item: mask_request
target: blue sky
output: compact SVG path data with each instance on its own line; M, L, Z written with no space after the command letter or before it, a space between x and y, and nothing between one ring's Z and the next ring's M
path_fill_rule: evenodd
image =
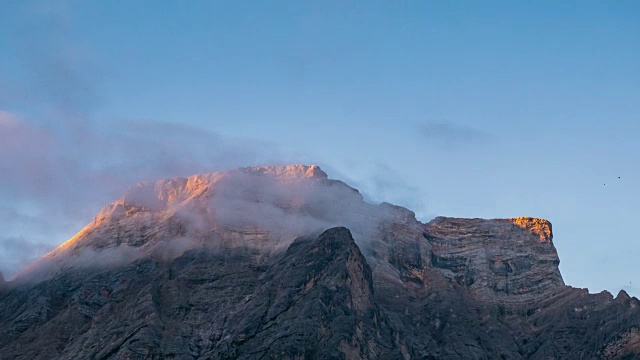
M318 163L331 175L359 188L372 201L388 201L410 207L424 222L437 215L492 218L528 215L552 220L564 281L573 286L616 292L623 287L640 296L637 262L640 257L640 242L637 235L640 168L640 4L636 1L490 1L322 2L288 1L265 2L179 1L8 1L0 3L0 126L0 170L5 173L0 183L0 223L8 230L0 243L6 255L0 258L0 269L9 272L20 263L62 242L132 182L157 177L184 175L246 164L298 162Z

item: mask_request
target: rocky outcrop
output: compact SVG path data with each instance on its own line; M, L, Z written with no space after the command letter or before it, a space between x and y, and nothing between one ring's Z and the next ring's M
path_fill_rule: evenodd
M558 267L560 261L552 241L551 224L545 220L527 217L489 220L479 219L466 219L438 217L424 226L425 237L432 245L431 263L433 267L441 269L444 276L468 288L482 300L494 302L527 305L544 299L565 288Z
M602 354L604 359L609 359L620 358L629 353L640 353L640 328L634 327L619 334L618 337L606 345Z
M371 271L347 228L333 228L316 238L301 238L293 242L284 253L261 263L258 251L231 249L222 252L190 251L169 262L142 259L120 269L101 273L70 272L0 300L4 306L0 310L0 328L6 333L0 340L2 359L52 358L69 359L189 358L244 359L272 358L276 359L331 358L369 359L402 356L395 347L392 331L375 302Z
M550 222L528 217L486 220L438 217L423 225L410 210L390 204L367 204L358 191L339 181L332 180L316 166L297 165L280 167L255 167L140 184L108 206L77 235L18 275L0 294L0 359L409 359L630 359L640 357L640 301L622 292L615 298L608 293L592 294L563 284Z
M373 297L374 293L370 269L346 228L334 228L325 232L316 240L300 239L293 242L282 258L261 277L261 287L229 318L229 323L235 325L226 330L228 334L211 356L217 358L332 358L374 359L394 354L391 328L384 321Z

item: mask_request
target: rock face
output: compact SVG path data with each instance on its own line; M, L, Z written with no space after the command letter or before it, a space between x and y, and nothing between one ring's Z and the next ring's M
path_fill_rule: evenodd
M488 220L439 217L423 225L411 211L389 204L372 205L364 202L358 191L339 181L332 180L316 166L295 166L242 168L226 172L165 180L139 185L107 207L77 235L21 273L7 285L0 282L0 360L11 359L629 359L640 358L640 302L621 291L615 298L606 292L594 295L565 285L558 269L559 259L553 243L551 224L545 220L527 217Z
M438 217L424 226L426 238L432 245L432 266L442 270L444 276L468 288L480 298L488 301L524 305L537 302L550 296L565 286L558 268L559 259L552 241L551 224L545 220L526 217L489 221L481 219L462 219Z

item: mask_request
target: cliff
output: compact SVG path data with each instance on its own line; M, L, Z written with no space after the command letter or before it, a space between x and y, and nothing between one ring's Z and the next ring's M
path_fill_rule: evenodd
M497 302L520 304L534 303L550 296L565 287L558 266L560 261L552 240L551 223L545 220L528 217L489 220L477 219L466 219L438 217L424 226L425 237L432 245L432 254L431 258L433 267L440 269L445 277L451 279L461 285L465 285L481 298Z

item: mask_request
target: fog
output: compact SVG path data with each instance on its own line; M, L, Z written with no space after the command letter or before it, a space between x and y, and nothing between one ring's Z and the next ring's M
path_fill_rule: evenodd
M297 238L315 236L332 227L341 226L349 228L361 251L366 254L371 250L371 241L384 223L392 220L399 214L398 209L386 204L378 205L367 203L359 192L340 181L328 179L319 168L298 165L283 167L243 168L217 173L138 184L126 192L124 196L102 212L79 240L66 244L28 268L17 277L22 281L38 281L72 268L78 269L95 268L102 270L124 265L143 257L151 257L161 261L171 260L189 250L225 251L229 249L248 248L267 257L285 250ZM309 177L309 169L316 172Z

